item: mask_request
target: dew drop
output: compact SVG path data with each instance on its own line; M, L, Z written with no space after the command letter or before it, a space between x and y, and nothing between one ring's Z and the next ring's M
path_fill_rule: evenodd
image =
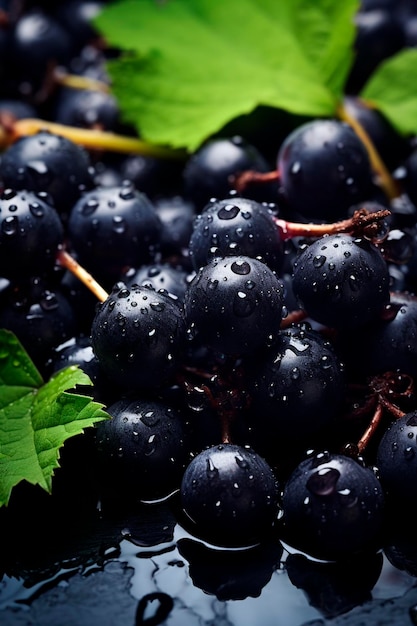
M207 458L206 469L206 473L209 478L215 478L219 475L219 471L214 464L211 458Z
M157 437L154 433L148 439L146 443L145 452L145 456L150 456L155 453L156 449Z
M336 486L340 476L340 472L334 468L327 467L319 470L310 476L307 482L307 487L311 493L323 497L331 495L336 492Z
M240 210L238 206L232 204L228 204L219 209L219 210L217 214L219 219L222 220L228 220L233 219L239 214Z
M19 226L19 221L17 216L7 216L2 222L2 232L7 236L13 236L17 235Z
M292 165L290 170L293 175L296 175L300 173L302 168L301 169L301 164L299 161L295 161Z
M143 423L149 428L154 427L160 422L160 418L156 412L154 411L147 411L146 413L142 414L141 414L140 418Z
M99 201L96 199L90 198L92 199L89 199L82 205L81 210L81 214L86 217L93 214L97 209L99 206Z
M123 234L126 230L126 223L125 219L121 216L113 216L113 229L112 227L113 232L117 233L118 234Z
M237 465L242 469L247 469L249 468L249 464L248 461L241 456L235 456L235 460Z
M231 266L231 269L235 274L240 275L246 275L250 273L251 272L251 268L250 264L246 261L242 261L238 260L240 261L234 261Z
M57 298L55 294L51 292L45 292L40 300L40 304L43 310L48 311L56 310L59 306L59 303Z
M209 290L214 290L218 287L219 281L216 279L209 279L207 283L207 286Z
M43 217L44 213L45 213L44 208L40 203L35 202L29 204L29 209L31 213L34 217Z
M240 291L234 296L233 306L233 310L234 314L238 317L247 317L252 314L256 307L256 301L252 298L245 292Z
M290 376L292 380L298 380L300 377L300 371L298 367L293 367L291 371Z

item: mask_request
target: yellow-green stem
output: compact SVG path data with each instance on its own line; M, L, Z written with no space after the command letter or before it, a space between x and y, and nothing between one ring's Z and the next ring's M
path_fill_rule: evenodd
M163 146L151 144L138 138L121 135L112 132L69 126L35 118L16 119L11 129L1 129L0 136L0 148L5 148L21 137L35 134L40 131L45 130L58 135L63 136L88 149L95 150L103 150L127 154L138 154L163 159L184 159L187 155L184 151L176 150Z
M54 74L54 82L62 86L69 87L75 89L94 91L100 91L106 93L110 92L110 88L108 84L103 81L80 75L70 74L60 70L56 70Z
M346 122L351 126L366 148L370 161L372 169L379 178L379 184L389 199L392 200L400 196L401 192L397 183L392 177L383 160L379 154L367 132L359 121L350 115L342 103L337 110L337 116L342 120Z

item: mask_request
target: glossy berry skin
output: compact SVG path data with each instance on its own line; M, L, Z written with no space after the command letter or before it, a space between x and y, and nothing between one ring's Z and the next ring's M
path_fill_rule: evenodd
M55 18L70 35L73 46L78 50L91 43L100 36L94 26L93 20L101 11L105 3L99 0L68 0L56 6Z
M266 461L250 448L235 445L229 443L214 446L200 452L187 467L183 477L180 492L181 504L186 514L193 524L192 528L198 536L219 545L232 547L250 545L256 543L270 531L276 519L278 511L278 483L272 470Z
M364 200L369 199L372 183L372 175L368 155L364 146L351 127L345 123L334 120L315 120L306 123L295 129L284 141L278 153L277 166L280 175L281 191L289 210L307 219L333 221L345 217L350 206Z
M103 91L83 89L72 89L69 88L61 90L59 94L54 112L54 119L57 123L84 128L100 128L104 130L118 131L119 115L119 108L116 100L112 94Z
M256 360L252 360L248 366L248 388L251 401L250 412L254 429L263 445L286 447L290 443L305 441L312 435L319 433L332 423L341 408L345 390L343 367L331 344L317 332L310 329L292 327L280 331L274 346Z
M1 293L0 302L0 327L12 331L23 345L38 368L44 373L46 364L50 357L52 351L60 344L73 336L78 331L72 306L62 291L49 286L36 279L30 284L23 287L12 286Z
M185 423L180 413L159 401L137 398L115 401L107 410L111 418L99 424L96 430L96 445L98 453L100 490L104 496L124 498L132 504L138 499L145 500L153 500L165 497L179 488L186 463L188 462L188 453Z
M166 294L156 291L148 286L132 286L128 288L122 283L117 283L108 298L99 305L92 324L91 337L94 351L107 378L123 389L131 393L141 389L158 389L172 379L180 366L185 340L185 326L182 311L176 302Z
M282 316L284 292L283 284L272 270L258 260L245 256L231 256L223 258L216 258L199 270L190 283L184 299L184 307L187 325L191 336L198 338L200 342L213 350L226 355L240 355L247 354L262 348L269 343L278 332Z
M37 6L25 12L17 21L13 33L11 44L13 55L13 59L18 77L26 84L26 91L30 85L33 95L41 87L47 72L54 65L65 65L69 62L73 50L71 37L58 21Z
M267 264L272 269L277 271L281 268L283 259L283 243L278 229L275 223L272 211L266 204L262 204L252 199L237 197L229 200L225 199L210 202L196 218L194 224L189 244L189 253L194 269L198 269L216 256L232 256L243 255L258 259Z
M392 56L403 48L405 43L404 31L396 9L380 6L370 10L359 10L356 14L355 19L356 33L354 45L355 58L349 73L346 87L347 93L359 93L377 67L384 61Z
M74 206L69 216L68 231L72 249L75 253L80 263L109 287L119 279L123 270L131 266L137 267L152 260L158 246L161 224L153 205L145 194L138 192L130 183L118 186L96 188L85 194Z
M417 412L410 412L392 422L383 435L378 447L376 463L382 485L386 491L388 497L392 500L407 504L414 501L417 496L416 474L417 470Z
M61 214L66 214L84 191L93 187L93 176L90 160L87 151L67 138L45 131L40 131L36 134L21 137L3 152L0 167L0 178L4 186L19 189L25 189L37 192L46 192L51 196L57 211Z
M152 264L143 265L138 268L130 268L122 275L122 280L128 287L135 284L142 285L149 285L157 291L162 290L179 303L183 302L188 285L188 273L180 267L172 266L167 263L154 263Z
M28 279L33 276L51 273L55 264L58 248L62 245L64 237L64 228L56 209L52 206L49 197L45 194L22 190L17 190L5 188L0 196L0 276L11 279Z
M270 168L266 160L256 148L237 135L232 137L210 139L195 152L186 163L183 174L185 196L194 203L197 211L201 210L211 198L221 199L226 198L234 187L232 177L246 170L253 170L266 173Z
M417 377L417 297L413 294L392 291L389 304L382 310L380 315L364 327L341 335L340 340L340 353L349 371L364 378L388 372L399 372L413 377Z
M304 249L294 263L293 290L301 305L310 317L322 324L337 328L353 328L364 325L377 316L385 305L389 302L389 287L390 281L388 267L380 251L368 240L345 234L337 234L320 238Z
M282 498L284 531L283 536L284 540L294 547L316 558L327 560L334 560L352 557L354 553L371 552L380 547L381 535L383 524L385 499L382 487L374 472L350 457L325 451L314 455L302 461L292 473L285 485Z
M346 112L359 122L364 128L387 167L391 170L398 166L406 157L410 149L407 140L401 135L396 130L384 116L377 109L367 106L360 98L352 96L346 96L344 100L344 105Z
M189 258L189 243L193 228L195 213L192 203L186 201L179 194L174 196L155 199L155 209L162 223L162 230L160 239L162 255L166 258L173 257L178 258L179 262L183 262L187 269L190 265Z

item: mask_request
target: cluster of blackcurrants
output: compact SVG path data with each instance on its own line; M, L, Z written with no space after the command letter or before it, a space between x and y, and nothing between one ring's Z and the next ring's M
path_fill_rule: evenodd
M271 535L320 559L337 559L382 548L390 503L402 504L414 494L417 422L413 385L417 372L416 226L417 222L417 151L412 140L401 139L377 112L365 109L353 96L345 102L352 116L360 120L390 169L392 197L382 187L363 144L349 124L336 120L310 120L289 131L280 147L274 172L258 147L239 136L212 137L180 167L149 157L105 155L85 150L71 140L45 130L18 139L3 152L0 163L0 326L14 331L46 378L64 366L76 363L92 377L95 398L104 403L112 419L95 427L97 489L104 508L178 496L180 522L205 541L230 548L251 545ZM66 253L101 285L101 298L71 270ZM16 116L16 101L2 107ZM386 153L386 136L395 137Z

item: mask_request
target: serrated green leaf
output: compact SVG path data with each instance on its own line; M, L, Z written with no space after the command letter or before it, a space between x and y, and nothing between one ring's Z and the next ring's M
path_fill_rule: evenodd
M45 490L51 492L53 473L59 466L60 449L67 439L82 432L95 423L109 418L102 405L93 401L90 397L67 392L79 385L91 385L91 379L77 366L72 366L60 371L49 381L45 383L24 349L14 334L6 330L0 329L0 506L8 503L12 489L22 480L39 485Z
M124 55L108 64L113 89L125 119L136 126L140 135L147 141L194 150L207 138L237 116L249 113L260 105L275 107L300 115L327 116L334 114L352 59L352 44L355 33L353 17L358 7L358 0L314 0L226 0L220 3L209 0L171 0L161 3L150 0L124 0L107 5L94 23L110 44L125 51Z
M381 64L374 73L361 92L360 97L372 103L390 122L400 133L405 135L417 134L417 93L415 87L417 83L417 49L407 49L398 53Z

